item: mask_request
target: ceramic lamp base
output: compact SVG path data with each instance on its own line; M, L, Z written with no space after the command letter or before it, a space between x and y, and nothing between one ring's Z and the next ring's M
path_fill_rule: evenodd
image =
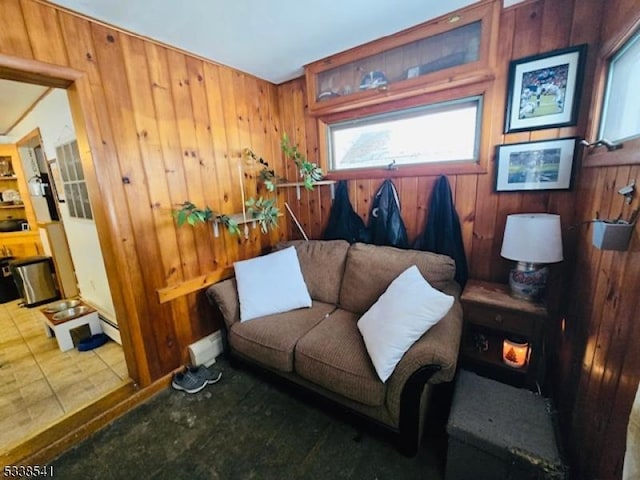
M539 300L542 296L546 288L548 273L548 269L545 265L520 262L518 262L517 266L510 271L509 282L511 293L513 297L533 302Z

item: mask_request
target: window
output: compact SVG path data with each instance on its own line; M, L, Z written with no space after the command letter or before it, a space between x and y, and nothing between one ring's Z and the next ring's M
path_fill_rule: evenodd
M462 99L372 115L356 119L327 124L327 136L330 170L339 170L425 164L440 162L477 162L479 154L480 130L482 110L482 96L475 96Z
M93 219L86 183L81 163L77 142L73 141L56 147L57 158L64 187L65 196L69 211L70 216L76 218Z
M610 60L603 105L600 128L599 137L616 143L640 136L640 95L638 95L638 78L640 78L640 32L636 32Z

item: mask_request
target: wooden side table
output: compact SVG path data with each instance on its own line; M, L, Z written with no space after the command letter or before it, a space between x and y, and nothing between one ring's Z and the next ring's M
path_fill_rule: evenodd
M547 307L541 303L534 303L512 297L509 293L509 285L473 280L469 280L461 297L464 314L464 324L460 355L460 362L462 367L487 377L516 386L536 390L543 387L544 375L545 324L548 317ZM529 348L527 361L523 367L517 368L509 365L503 361L503 341L514 336L521 337L528 342Z

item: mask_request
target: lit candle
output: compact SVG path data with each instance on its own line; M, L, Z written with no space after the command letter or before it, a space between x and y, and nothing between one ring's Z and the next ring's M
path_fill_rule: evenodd
M511 339L505 338L503 342L503 360L506 364L516 368L520 368L524 367L527 361L529 346L526 340L518 339Z

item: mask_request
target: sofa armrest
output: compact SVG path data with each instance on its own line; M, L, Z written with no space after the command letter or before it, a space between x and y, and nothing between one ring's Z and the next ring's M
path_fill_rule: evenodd
M460 288L453 283L443 289L445 293L453 295L456 299L449 312L434 326L417 341L411 347L401 359L388 381L387 392L387 406L395 418L399 413L402 393L409 378L416 372L425 367L434 367L437 371L427 380L432 384L451 381L455 375L462 329L462 308L459 298Z
M209 287L206 291L207 298L211 304L217 306L222 314L227 330L235 323L240 321L240 308L236 282L234 277L215 284Z

